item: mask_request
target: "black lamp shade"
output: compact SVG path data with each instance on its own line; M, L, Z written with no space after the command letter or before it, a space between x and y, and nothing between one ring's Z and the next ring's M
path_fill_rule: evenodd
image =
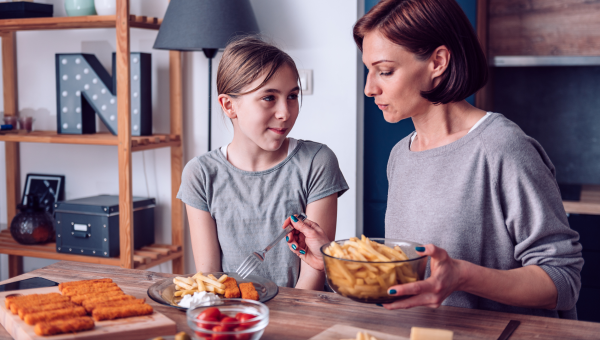
M154 45L154 49L161 49L187 51L196 51L206 49L219 49L225 47L232 37L243 34L259 33L258 26L249 0L171 0L160 28Z

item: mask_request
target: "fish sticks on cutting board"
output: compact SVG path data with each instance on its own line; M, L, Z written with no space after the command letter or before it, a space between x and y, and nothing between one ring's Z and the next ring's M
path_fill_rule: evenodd
M69 300L63 302L64 295L60 292L59 287L48 287L27 290L0 292L0 323L15 340L36 340L45 339L60 340L73 339L75 334L77 339L96 340L111 338L111 334L116 338L151 338L156 334L174 334L177 330L175 322L155 311L146 302L144 298L140 299L119 290L120 295L114 295L108 294L115 291L99 291L76 304ZM86 286L98 288L107 283L109 279L82 283ZM93 320L93 312L97 309L101 309L100 317L102 321ZM63 291L66 287L73 287L83 284L79 283L62 284ZM10 305L18 302L19 308L14 308L17 314L13 314L10 309ZM28 300L46 301L42 303L33 304ZM29 315L28 321L36 325L28 325L25 319ZM83 296L91 293L87 293L68 297ZM63 331L68 333L51 335ZM62 315L66 315L67 319L61 319ZM116 317L124 317L110 320Z

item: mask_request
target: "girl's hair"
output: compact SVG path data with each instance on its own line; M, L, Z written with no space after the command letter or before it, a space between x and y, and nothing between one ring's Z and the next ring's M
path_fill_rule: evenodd
M220 61L217 73L217 88L218 94L226 94L235 97L251 93L256 91L263 87L278 70L283 65L287 65L292 69L299 83L300 79L299 74L294 61L289 55L271 44L265 42L255 36L245 36L229 43L225 49L222 57ZM267 74L262 83L255 88L242 93L242 90L247 86L264 74Z
M376 30L392 42L407 49L421 60L428 59L437 47L444 45L449 49L451 56L449 66L442 75L440 83L430 91L422 91L421 96L435 104L445 104L463 100L483 87L487 81L488 73L487 62L476 35L468 19L458 4L453 0L381 0L364 16L358 20L353 29L354 40L361 51L365 35Z

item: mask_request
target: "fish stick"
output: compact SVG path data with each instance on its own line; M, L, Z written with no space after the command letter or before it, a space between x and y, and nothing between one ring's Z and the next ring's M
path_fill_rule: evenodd
M82 305L85 309L86 308L91 305L101 303L115 301L124 301L137 299L134 296L130 295L117 295L115 296L100 296L95 298L91 298L84 301L83 301Z
M60 283L58 287L61 292L64 288L69 286L86 285L97 283L103 283L101 282L108 283L113 282L112 279L108 278L104 278L102 279L95 279L89 280L73 281Z
M116 285L112 286L110 286L88 287L84 289L79 289L67 291L67 287L63 291L63 295L65 296L69 296L82 295L103 292L109 291L113 291L122 290Z
M247 282L249 283L240 283L238 288L242 291L241 292L242 299L248 299L257 301L259 300L259 296L252 282Z
M84 316L87 314L86 310L82 307L74 307L68 308L51 311L45 311L37 313L26 314L24 318L25 323L29 325L34 325L39 322L56 320L59 319L69 319L75 317Z
M225 298L240 298L241 295L240 290L238 287L237 282L234 278L230 277L228 277L223 283L225 286L225 295L224 293Z
M107 307L97 308L93 310L92 316L96 321L111 320L119 318L123 318L135 316L139 316L151 314L153 313L153 309L150 305L146 304L139 305L122 306L112 307Z
M55 320L47 322L40 322L35 325L34 330L37 335L43 336L60 334L65 333L70 333L83 331L90 330L94 328L94 322L92 318L85 316L87 317L79 317L70 319L60 320Z
M44 311L48 311L67 308L70 307L76 307L76 305L69 301L63 301L65 302L60 302L38 305L40 306L26 306L18 308L18 314L21 320L23 320L25 315L28 314L40 312Z
M45 304L63 302L67 302L71 299L68 297L64 297L57 293L59 295L45 296L40 296L36 298L27 300L14 301L10 303L10 309L13 314L18 314L18 309L23 307L27 307L38 306Z
M81 295L72 296L71 299L72 302L78 305L80 305L86 300L99 297L102 296L114 296L125 295L123 291L119 290L117 291L111 291L94 293Z
M66 296L76 295L80 295L86 292L92 292L104 288L114 287L118 287L116 283L107 283L101 282L103 283L96 283L88 285L84 285L68 286L63 288L62 294Z
M39 294L21 295L9 296L5 298L5 304L7 309L10 309L10 304L14 302L26 301L35 300L39 298L43 299L46 297L52 297L61 296L61 294L59 293L49 293L47 294Z
M90 314L97 308L112 307L135 305L143 304L145 303L145 299L143 298L141 299L128 300L114 301L106 301L93 304L86 304L84 307L87 313Z

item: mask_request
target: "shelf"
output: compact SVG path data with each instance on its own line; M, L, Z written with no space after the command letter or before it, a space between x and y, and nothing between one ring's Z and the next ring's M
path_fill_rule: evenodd
M582 187L580 199L579 201L563 201L564 208L567 213L579 214L596 215L600 215L600 186L596 185L583 185Z
M100 16L94 15L92 16L62 17L32 18L20 19L4 19L0 20L0 31L44 30L67 29L107 28L116 28L116 15ZM162 19L150 17L130 15L130 27L148 29L159 30Z
M117 146L119 142L118 137L109 133L100 133L81 135L59 134L55 131L33 131L28 133L22 130L13 130L0 133L0 141L12 142L47 143L70 144L99 145L108 145ZM131 136L131 149L133 152L138 151L147 150L165 147L177 146L181 146L181 139L179 135L174 135L159 134L148 136Z
M108 258L61 253L56 253L56 243L53 242L41 245L23 245L16 242L12 237L9 230L2 230L0 233L0 253L11 255L24 256L49 259L58 260L63 260L120 266L120 257ZM134 269L147 269L162 263L178 258L182 258L183 254L181 246L155 244L134 251Z
M600 66L600 56L495 56L493 59L493 66L498 67L529 67L552 66Z

